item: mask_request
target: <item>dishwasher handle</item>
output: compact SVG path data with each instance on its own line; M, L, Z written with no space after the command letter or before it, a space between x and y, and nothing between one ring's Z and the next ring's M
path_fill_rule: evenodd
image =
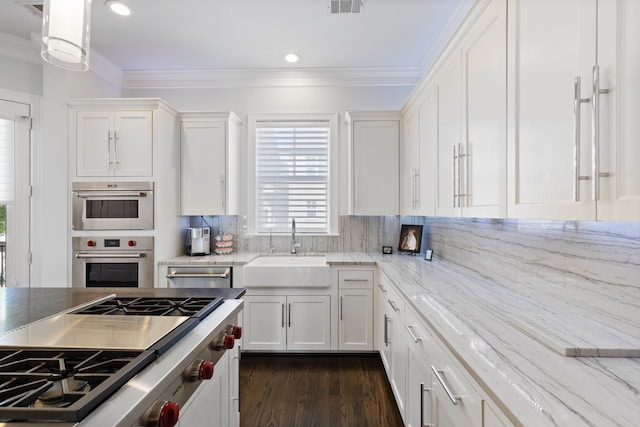
M172 279L175 278L217 278L228 279L231 273L229 267L222 273L171 273L166 275L166 278Z

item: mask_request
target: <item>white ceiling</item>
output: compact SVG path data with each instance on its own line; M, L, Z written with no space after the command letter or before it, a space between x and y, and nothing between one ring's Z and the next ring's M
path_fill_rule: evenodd
M125 71L194 70L327 69L349 70L361 69L423 70L427 62L442 45L441 32L449 33L469 7L473 0L366 0L362 14L335 15L329 14L329 0L128 0L135 13L129 17L121 17L108 12L103 0L93 0L91 30L91 48ZM35 2L28 0L0 0L0 32L26 38L41 30L41 19L19 3ZM285 63L282 56L291 51L301 54L302 60L294 65Z

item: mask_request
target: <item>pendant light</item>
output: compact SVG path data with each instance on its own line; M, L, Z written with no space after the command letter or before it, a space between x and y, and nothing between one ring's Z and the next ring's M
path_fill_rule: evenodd
M44 6L42 36L42 48L41 55L44 60L61 68L74 71L86 71L89 67L89 44L91 9L91 0L44 0Z

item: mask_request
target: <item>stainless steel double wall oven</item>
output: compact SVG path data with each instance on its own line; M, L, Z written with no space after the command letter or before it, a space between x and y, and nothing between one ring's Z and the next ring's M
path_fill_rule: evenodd
M137 230L154 230L154 192L153 182L73 182L72 187L72 230L80 232L72 238L72 285L79 287L154 287L154 275L153 236L139 236ZM91 235L84 235L85 230L99 231Z

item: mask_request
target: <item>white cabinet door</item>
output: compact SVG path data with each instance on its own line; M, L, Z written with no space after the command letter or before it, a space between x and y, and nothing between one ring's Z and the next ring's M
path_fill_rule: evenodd
M456 217L461 215L461 201L458 195L462 193L461 170L462 161L460 157L460 147L462 142L461 127L461 96L460 56L457 50L452 53L436 76L435 81L435 87L437 99L437 167L436 202L435 209L436 215L441 216Z
M400 153L400 211L401 215L413 215L417 213L419 206L419 185L418 181L420 177L420 159L419 155L420 147L420 119L419 112L414 112L404 119L404 130Z
M338 350L355 350L368 351L373 350L373 291L370 289L348 289L339 291L339 307Z
M396 120L364 120L360 119L351 121L352 188L351 213L355 215L399 215L399 161L400 139L400 117Z
M115 131L113 145L114 174L117 176L139 177L152 175L153 151L153 136L152 111L126 111L126 112L114 112L114 127Z
M426 97L419 109L419 174L417 180L417 214L427 216L435 216L435 188L437 168L437 99L434 86L430 85L426 91Z
M420 427L431 426L432 414L431 377L431 373L429 369L423 361L419 353L409 345L408 353L407 374L406 418L404 424L408 427Z
M595 220L595 205L590 196L591 179L578 179L590 175L589 120L591 103L581 103L578 110L581 114L582 127L577 134L577 151L574 142L574 79L580 76L582 85L578 98L590 98L592 69L596 62L596 0L565 0L561 1L511 0L509 4L508 58L508 216L517 218ZM574 170L574 162L580 169Z
M640 142L640 121L637 116L640 109L640 86L637 81L640 74L640 28L637 21L640 16L640 0L599 0L598 5L598 61L600 69L600 89L609 89L609 93L600 96L600 159L599 170L609 176L600 178L600 193L597 208L597 216L599 220L630 221L640 221ZM584 85L590 84L588 79Z
M286 313L285 313L287 301L286 296L264 296L253 295L244 297L243 324L243 340L244 348L248 350L285 350L287 342Z
M407 354L407 347L405 338L404 325L402 316L398 309L394 309L395 312L391 319L388 330L391 351L390 370L391 371L390 378L391 385L403 420L406 418L406 402L405 398L406 394L406 376Z
M331 323L330 312L330 296L320 296L313 295L309 296L287 296L287 350L330 350L330 329Z
M135 177L152 175L153 149L153 120L151 111L78 111L76 115L76 176L128 176Z
M461 182L462 192L459 196L463 217L475 217L506 218L507 179L506 172L507 163L506 152L506 56L507 52L506 39L506 0L492 0L466 35L461 43L461 48L464 103L462 127L462 156L459 160L461 165L458 178Z
M111 172L112 166L112 143L114 127L114 119L113 112L105 111L79 111L76 115L76 176L106 176Z
M378 339L378 348L383 364L388 376L391 374L390 369L391 350L389 336L389 328L391 320L391 308L387 302L387 286L389 286L379 282L378 289L378 294L377 303L378 307L377 314L376 327Z
M240 195L239 183L240 179L239 133L240 119L233 113L186 113L181 116L181 172L181 202L180 211L182 215L236 215L239 209Z
M227 140L227 124L223 121L182 120L181 128L181 215L226 215L225 207Z

